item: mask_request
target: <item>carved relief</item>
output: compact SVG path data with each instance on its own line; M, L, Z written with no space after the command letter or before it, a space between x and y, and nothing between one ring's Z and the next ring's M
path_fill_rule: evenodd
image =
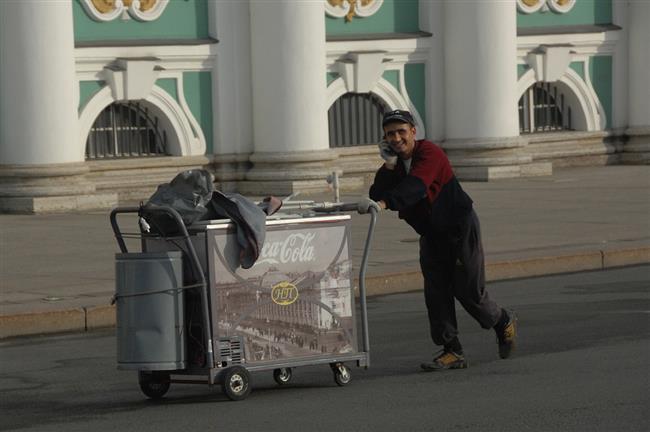
M364 17L372 15L381 7L383 0L326 0L325 8L328 15L336 17L345 17L345 22L350 22L355 16Z
M577 0L547 0L547 3L550 8L556 12L563 13L567 12L572 9L576 1Z
M545 11L550 9L558 13L565 13L572 9L575 4L576 0L517 0L517 6L519 11L529 14L542 10Z
M85 10L91 18L97 21L110 21L120 16L124 19L133 18L140 21L151 21L157 19L162 13L168 4L170 0L81 0L81 3Z

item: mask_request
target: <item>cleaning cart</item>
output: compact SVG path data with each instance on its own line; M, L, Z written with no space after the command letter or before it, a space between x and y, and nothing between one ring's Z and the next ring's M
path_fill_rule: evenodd
M139 385L144 395L154 399L163 397L173 383L219 384L229 399L238 400L246 398L251 391L251 372L271 371L278 385L289 383L295 367L323 364L330 367L336 384L343 386L351 381L350 363L366 369L370 364L365 275L369 251L376 221L376 212L371 209L369 226L358 277L359 292L355 297L352 260L350 254L351 211L357 211L357 203L323 203L301 202L287 207L283 211L267 218L265 240L255 264L246 270L240 266L241 250L236 226L229 220L202 221L186 226L176 209L164 206L115 208L109 217L120 249L116 257L117 360L119 369L138 371ZM163 218L168 221L165 232L151 230L148 221ZM134 232L124 232L120 226L127 219L141 221Z

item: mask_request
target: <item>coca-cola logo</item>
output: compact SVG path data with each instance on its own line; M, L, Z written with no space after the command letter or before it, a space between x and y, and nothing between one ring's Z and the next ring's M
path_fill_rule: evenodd
M266 242L263 246L260 256L256 264L266 263L277 264L310 262L315 260L314 245L313 247L312 242L315 237L315 233L292 233L283 240Z

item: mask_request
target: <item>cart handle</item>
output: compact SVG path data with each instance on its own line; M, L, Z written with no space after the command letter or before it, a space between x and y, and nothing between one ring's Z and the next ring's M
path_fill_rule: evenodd
M363 350L366 354L367 358L366 368L370 366L369 349L369 331L367 311L366 293L365 280L370 248L374 234L377 217L377 210L374 208L370 208L369 211L370 217L370 221L366 238L363 255L360 267L359 277L360 304L362 319Z
M125 243L123 239L122 233L117 222L117 215L125 213L139 213L140 210L139 207L119 207L112 210L110 214L110 220L111 226L117 241L120 249L122 253L129 253Z

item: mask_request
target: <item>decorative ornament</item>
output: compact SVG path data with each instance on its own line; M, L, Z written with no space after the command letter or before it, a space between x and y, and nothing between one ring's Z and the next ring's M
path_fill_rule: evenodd
M575 4L576 0L547 0L548 6L554 11L560 13L565 13L572 9Z
M560 13L565 13L571 10L575 4L576 0L517 0L517 6L519 11L528 14L542 10L547 11L549 8L555 12Z
M160 17L170 0L81 0L82 5L89 16L96 21L111 21L120 16L124 19L131 17L139 21L152 21Z
M363 17L372 16L381 6L384 0L326 0L325 8L328 15L340 18L341 17L345 17L345 22L350 22L356 16Z

